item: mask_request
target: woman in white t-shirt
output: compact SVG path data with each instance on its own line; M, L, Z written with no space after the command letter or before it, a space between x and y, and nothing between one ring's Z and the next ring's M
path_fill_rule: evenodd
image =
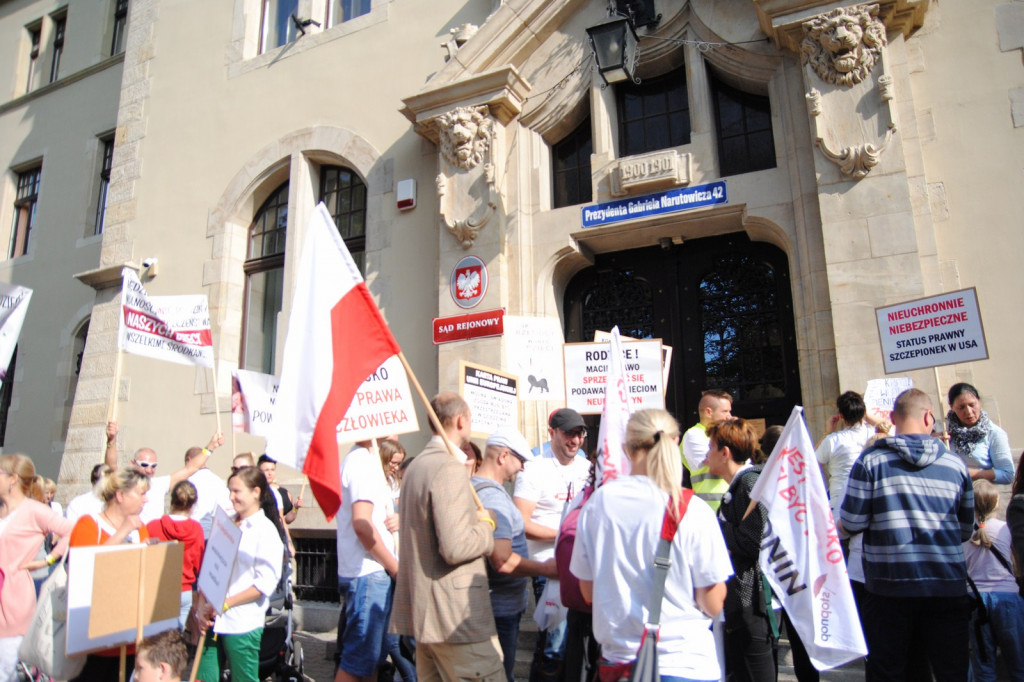
M581 512L570 569L580 579L581 593L593 606L593 631L602 648L602 667L608 670L635 659L650 609L654 575L653 564L666 508L678 510L682 473L678 447L680 434L677 421L664 410L643 410L633 414L627 426L625 449L631 460L632 474L598 488ZM684 680L720 680L721 672L710 627L711 619L721 611L726 593L725 582L732 573L729 557L713 511L705 502L693 496L674 536L663 600L658 650L661 682Z

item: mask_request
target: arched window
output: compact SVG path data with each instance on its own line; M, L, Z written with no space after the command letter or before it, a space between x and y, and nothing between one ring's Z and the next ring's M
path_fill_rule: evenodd
M274 191L256 213L250 228L247 255L244 267L246 278L241 367L248 370L273 374L275 369L275 355L277 319L282 307L285 243L287 226L289 185L286 181Z
M361 178L352 170L341 166L321 166L319 200L324 202L360 271L365 274L366 197L366 187Z

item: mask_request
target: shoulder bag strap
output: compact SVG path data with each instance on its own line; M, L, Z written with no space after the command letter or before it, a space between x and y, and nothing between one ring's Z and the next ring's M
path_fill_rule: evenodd
M1012 567L1007 560L996 547L994 543L987 548L993 553L993 554L1002 566L1015 578L1017 577Z
M654 576L649 613L648 626L657 626L660 621L660 615L668 570L671 564L670 556L671 546L679 524L687 511L688 505L694 493L689 489L681 489L678 517L674 517L666 507L659 541L654 561Z

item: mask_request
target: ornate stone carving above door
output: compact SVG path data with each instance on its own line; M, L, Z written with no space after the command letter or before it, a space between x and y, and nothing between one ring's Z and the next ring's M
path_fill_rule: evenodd
M490 160L494 124L486 105L458 107L439 116L437 122L441 155L441 170L436 179L441 218L448 229L465 249L473 245L480 231L489 221L498 207L498 193L495 185L493 165Z

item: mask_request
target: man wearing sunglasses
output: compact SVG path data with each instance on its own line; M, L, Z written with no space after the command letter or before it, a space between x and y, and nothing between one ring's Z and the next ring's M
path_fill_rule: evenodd
M153 449L145 447L138 449L130 462L135 471L149 478L150 484L146 502L140 514L143 524L158 519L165 513L165 498L170 489L179 482L187 479L205 466L212 451L224 443L224 435L217 431L200 454L189 459L184 467L167 476L157 476L158 460L157 454Z

